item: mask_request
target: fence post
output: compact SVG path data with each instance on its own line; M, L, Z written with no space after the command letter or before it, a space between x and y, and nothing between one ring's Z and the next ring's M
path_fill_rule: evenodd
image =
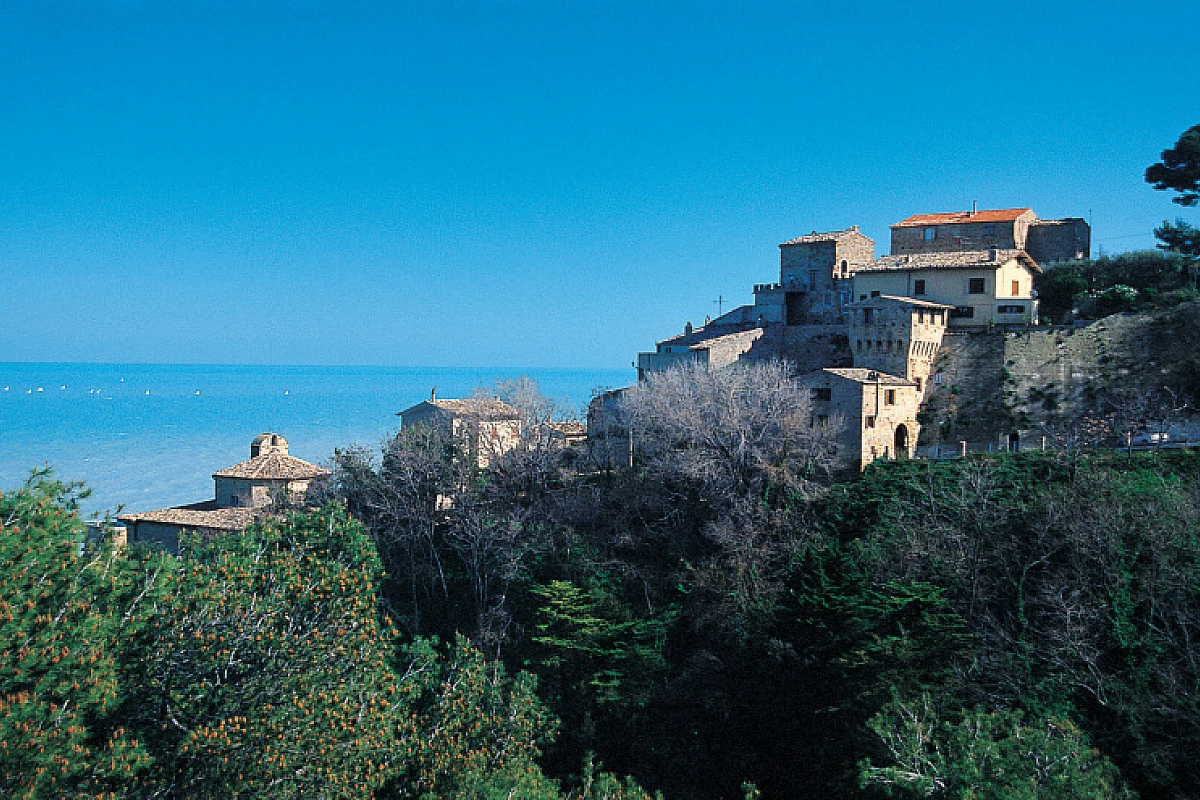
M965 458L967 454L967 442L964 440L960 440L960 457Z

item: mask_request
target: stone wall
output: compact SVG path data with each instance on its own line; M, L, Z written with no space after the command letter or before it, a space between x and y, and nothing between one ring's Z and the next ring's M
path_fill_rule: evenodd
M835 272L843 277L848 277L853 275L857 268L871 263L875 257L875 250L874 241L864 236L849 236L839 240L835 256L836 261ZM843 262L845 262L846 269L842 270Z
M920 393L926 388L934 360L941 344L946 327L947 310L920 306L888 298L879 298L861 303L851 311L849 345L853 353L854 366L881 371L916 382Z
M751 349L753 345L763 334L763 328L754 328L748 330L729 334L715 338L703 344L707 352L707 364L710 369L718 369L732 364Z
M1026 232L1031 220L1036 218L1031 212L1012 222L977 222L919 226L898 226L891 229L891 255L979 250L997 247L1004 249L1022 249L1026 240ZM935 233L934 240L925 240L925 228L933 228Z
M1149 315L1115 315L1084 326L1065 328L1039 328L981 333L947 333L935 365L936 373L924 408L925 434L921 442L994 441L1006 433L1040 431L1047 426L1053 428L1084 416L1111 414L1122 396L1171 383L1179 372L1170 353L1188 345L1164 340L1164 322Z
M1034 260L1040 264L1046 264L1058 261L1065 261L1090 257L1090 226L1083 218L1066 218L1059 220L1040 220L1033 223L1029 229L1025 249Z
M766 348L756 348L755 356L764 356L785 359L793 364L799 374L828 367L844 367L853 365L847 333L849 328L844 325L788 327L774 332L768 332L769 340L763 343L774 344L775 352L765 353Z

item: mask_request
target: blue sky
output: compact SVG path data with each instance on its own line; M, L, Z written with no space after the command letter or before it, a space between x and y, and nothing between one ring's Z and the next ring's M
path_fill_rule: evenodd
M614 367L717 308L751 301L752 284L777 277L779 242L806 232L860 225L885 253L889 225L913 213L1030 205L1041 217L1086 216L1093 222L1094 252L1153 247L1151 228L1166 217L1196 217L1141 181L1142 171L1200 117L1193 49L1176 32L1195 21L1195 2L810 3L504 2L27 2L5 1L0 14L0 360Z

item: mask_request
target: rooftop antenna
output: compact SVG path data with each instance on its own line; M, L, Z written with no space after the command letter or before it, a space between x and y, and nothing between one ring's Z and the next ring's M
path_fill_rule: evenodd
M722 315L723 311L723 295L719 295L719 297L715 300L713 302L718 305L718 318Z

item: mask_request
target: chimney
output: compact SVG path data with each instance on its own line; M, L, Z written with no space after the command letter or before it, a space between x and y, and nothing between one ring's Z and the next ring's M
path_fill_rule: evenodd
M431 390L431 393L430 402L436 401L436 385L434 385Z
M689 320L688 322L685 323L684 330L684 335L691 335L693 332L693 327Z
M972 208L971 217L975 216L977 213L977 201L973 201Z

